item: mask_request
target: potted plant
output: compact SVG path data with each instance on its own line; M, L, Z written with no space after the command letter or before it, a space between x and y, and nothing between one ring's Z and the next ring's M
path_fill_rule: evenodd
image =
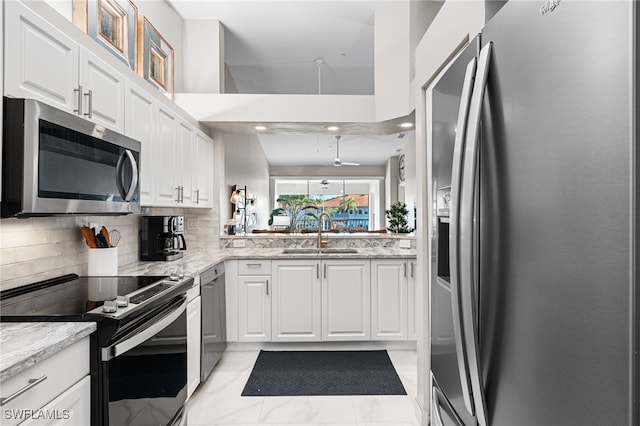
M389 222L388 231L395 233L409 233L414 230L408 226L407 216L408 214L408 210L405 203L397 202L392 205L390 209L385 211L386 216Z

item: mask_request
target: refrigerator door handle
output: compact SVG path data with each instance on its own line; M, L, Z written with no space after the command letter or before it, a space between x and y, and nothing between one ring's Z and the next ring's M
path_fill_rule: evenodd
M458 367L464 404L470 415L474 416L474 407L471 398L467 353L463 337L461 304L459 286L459 253L458 249L459 233L459 214L461 169L463 162L465 135L472 91L476 70L476 58L474 57L467 66L463 84L455 136L453 156L451 186L450 223L449 238L450 277L453 329Z
M440 412L440 405L438 395L438 389L432 386L431 407L431 422L432 426L445 426L442 420L442 416Z
M482 378L480 374L478 334L476 321L478 308L474 302L474 290L477 279L477 275L474 230L476 205L475 201L476 179L478 170L479 136L481 113L489 67L492 44L488 43L480 52L475 82L472 94L466 137L462 180L460 210L460 273L459 280L463 314L463 333L468 353L469 368L472 392L478 424L482 426L487 426L487 413Z

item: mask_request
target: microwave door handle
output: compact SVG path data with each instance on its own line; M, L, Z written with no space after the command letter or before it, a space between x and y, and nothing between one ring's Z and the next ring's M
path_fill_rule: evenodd
M133 197L135 193L138 183L138 170L137 163L131 151L127 149L121 156L118 161L116 169L116 183L121 196L125 202L129 202ZM129 190L125 190L124 183L122 177L122 170L124 163L125 157L131 165L132 171L132 176L131 183L128 189Z
M450 246L449 255L451 260L450 267L450 277L453 330L460 379L464 404L469 414L474 416L474 406L471 399L470 382L468 367L468 355L463 337L462 325L463 321L459 287L459 252L458 248L459 236L459 218L460 184L463 160L466 128L473 85L476 69L476 58L474 57L467 66L462 89L455 137L452 168L451 187L450 221L449 242Z
M469 368L473 397L478 425L483 426L488 425L484 389L480 373L479 348L477 325L478 308L474 300L474 291L477 281L475 227L476 193L479 159L479 135L482 107L488 74L492 44L488 43L480 52L475 82L472 94L466 137L462 180L460 210L460 289L463 312L463 331L468 351Z

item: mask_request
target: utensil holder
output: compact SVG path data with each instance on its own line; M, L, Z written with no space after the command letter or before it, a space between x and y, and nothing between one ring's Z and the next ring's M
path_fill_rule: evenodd
M110 248L93 248L88 249L88 276L116 276L118 273L118 262L117 247L112 247Z

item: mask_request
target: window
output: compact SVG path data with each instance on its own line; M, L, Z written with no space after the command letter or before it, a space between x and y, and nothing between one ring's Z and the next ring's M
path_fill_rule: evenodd
M318 218L323 211L330 215L337 230L352 231L366 231L376 229L380 226L376 222L380 209L376 204L379 198L380 179L320 179L272 178L274 191L274 214L289 215L291 222L290 228L294 231L318 229ZM323 229L329 229L328 221L323 221Z

